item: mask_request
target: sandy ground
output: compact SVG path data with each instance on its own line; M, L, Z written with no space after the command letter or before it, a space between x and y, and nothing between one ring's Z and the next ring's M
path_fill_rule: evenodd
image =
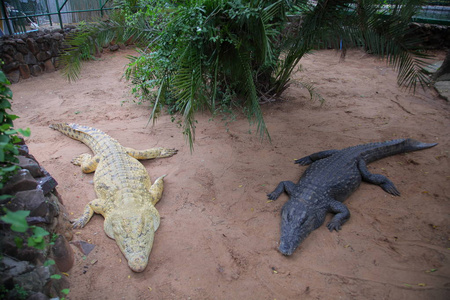
M143 162L153 180L166 173L164 197L156 206L162 218L147 269L141 273L133 273L113 240L107 238L103 231L103 218L96 214L85 228L75 231L74 240L82 240L97 245L86 257L76 249L76 264L69 273L70 289L69 299L450 299L450 167L449 163L450 133L449 105L431 90L419 91L414 95L396 87L396 73L383 62L357 51L350 51L344 62L335 51L321 51L302 60L304 72L296 73L283 101L263 105L264 114L273 142L261 141L241 114L226 128L219 118L211 122L209 114L199 115L195 151L191 153L180 130L169 116L162 116L154 127L147 126L149 111L147 105L138 105L132 101L127 82L121 79L130 49L112 54L105 54L100 61L86 63L79 81L70 84L57 72L30 79L12 86L14 94L13 112L22 117L14 122L17 127L31 127L32 136L26 139L32 153L59 182L58 190L72 218L80 214L87 203L95 198L91 175L86 175L69 162L73 157L89 151L85 145L48 128L54 122L74 122L99 128L118 140L123 145L140 149L155 147L175 147L180 151L173 157ZM400 197L390 196L377 186L365 183L345 202L353 215L340 232L330 233L324 225L311 234L290 258L278 253L281 208L288 198L285 194L272 203L265 197L282 180L297 181L305 168L294 165L293 160L321 150L342 148L363 143L411 137L426 142L439 142L438 146L428 150L395 156L372 163L368 168L373 172L387 175L402 193ZM307 92L298 85L299 80L313 83L327 102L323 105L309 100Z

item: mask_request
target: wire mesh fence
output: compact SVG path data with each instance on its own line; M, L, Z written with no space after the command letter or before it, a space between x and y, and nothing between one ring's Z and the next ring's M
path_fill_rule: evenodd
M0 35L21 33L38 29L52 27L61 28L65 25L70 24L75 24L81 21L94 21L99 20L108 14L113 8L113 0L0 0L1 10Z
M423 6L419 13L414 17L414 21L422 23L436 24L441 25L450 25L450 0L444 1L427 1L427 5Z
M58 27L63 28L64 25L78 23L82 21L96 21L106 16L113 8L113 0L0 0L1 9L0 30L0 35L21 33L48 27ZM444 25L450 25L450 0L446 0L436 1L430 0L423 6L418 15L413 18L414 22ZM396 1L391 0L383 0L388 6Z

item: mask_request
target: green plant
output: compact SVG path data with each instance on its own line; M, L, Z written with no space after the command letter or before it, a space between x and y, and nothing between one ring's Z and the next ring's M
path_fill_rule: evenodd
M0 221L1 220L6 223L11 225L11 230L20 233L24 233L31 230L31 234L27 237L27 244L29 247L33 247L37 249L42 250L46 247L45 237L50 233L41 227L33 225L31 226L27 224L26 218L30 213L30 211L19 210L15 212L10 211L4 207L4 211L7 213L5 215L0 217ZM23 247L24 240L20 237L15 237L16 246L19 248Z
M119 9L113 19L105 23L92 24L73 37L73 47L63 55L69 80L75 78L79 71L79 63L82 51L93 51L101 43L131 39L140 46L139 56L132 58L125 75L133 84L133 92L138 98L138 102L149 101L153 106L150 118L154 121L163 107L180 117L179 123L192 149L195 138L196 112L206 110L215 115L226 107L242 109L251 123L255 123L261 137L269 136L260 108L260 101L277 99L290 84L290 76L304 55L315 49L327 47L341 48L344 56L346 48L357 47L386 59L398 72L398 83L414 90L418 84L425 87L429 81L422 70L427 56L419 47L420 38L409 30L408 24L424 0L394 0L388 7L378 0L319 0L315 2L304 0L194 0L167 2L152 0L121 0ZM292 26L295 22L289 20L288 14L298 14L300 21L298 26ZM305 84L312 98L321 99L312 86Z
M13 129L13 121L19 117L8 112L11 108L12 93L8 86L10 83L7 79L4 73L0 70L0 189L19 168L17 159L18 151L16 144L22 140L17 136L18 132L24 136L29 136L30 132L29 128L25 130L21 129ZM10 196L7 195L1 195L0 199L4 199Z

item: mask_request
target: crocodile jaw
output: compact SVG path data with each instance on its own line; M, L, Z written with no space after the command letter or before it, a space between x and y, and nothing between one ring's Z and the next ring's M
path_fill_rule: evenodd
M300 244L314 229L315 217L307 209L301 201L291 199L283 205L281 223L281 233L279 251L284 255L288 256L292 254Z
M149 256L152 248L156 227L155 225L159 224L159 215L155 209L141 209L139 210L124 210L111 215L108 219L111 226L112 236L115 240L121 251L127 259L129 267L135 272L140 272L144 271L148 263Z

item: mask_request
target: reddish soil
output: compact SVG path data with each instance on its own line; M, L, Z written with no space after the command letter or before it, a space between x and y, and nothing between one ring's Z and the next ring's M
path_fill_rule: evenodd
M15 113L21 117L14 122L17 127L31 127L32 136L26 140L31 152L59 183L57 188L72 219L79 216L87 203L95 198L91 174L87 175L69 162L72 158L89 150L85 145L47 127L55 122L74 122L103 130L126 146L141 149L156 147L175 147L180 151L173 157L143 162L153 180L166 173L164 197L156 206L162 218L155 240L148 267L141 273L133 273L113 240L103 234L103 216L95 215L85 228L75 231L74 240L82 240L97 245L87 257L74 247L76 262L68 276L71 286L68 299L450 299L450 166L449 162L450 134L449 104L438 97L432 89L418 90L415 95L396 86L396 73L383 62L357 51L350 51L343 62L333 50L316 52L302 60L303 71L296 73L281 102L263 104L264 116L273 142L261 141L241 114L226 127L220 118L211 121L209 113L199 114L195 147L192 154L180 130L168 115L161 116L155 126L147 125L149 113L148 106L134 103L127 82L121 78L131 50L124 50L85 64L80 80L70 84L57 71L13 85ZM402 193L400 197L390 196L377 186L364 183L345 203L353 215L340 232L330 233L324 225L312 233L290 258L277 252L280 232L280 209L289 197L283 195L275 202L268 201L266 196L282 180L297 181L305 168L294 165L293 160L314 152L409 136L424 142L439 142L438 146L428 150L394 156L372 163L369 170L387 175ZM306 90L299 85L299 81L313 83L326 102L311 101Z

